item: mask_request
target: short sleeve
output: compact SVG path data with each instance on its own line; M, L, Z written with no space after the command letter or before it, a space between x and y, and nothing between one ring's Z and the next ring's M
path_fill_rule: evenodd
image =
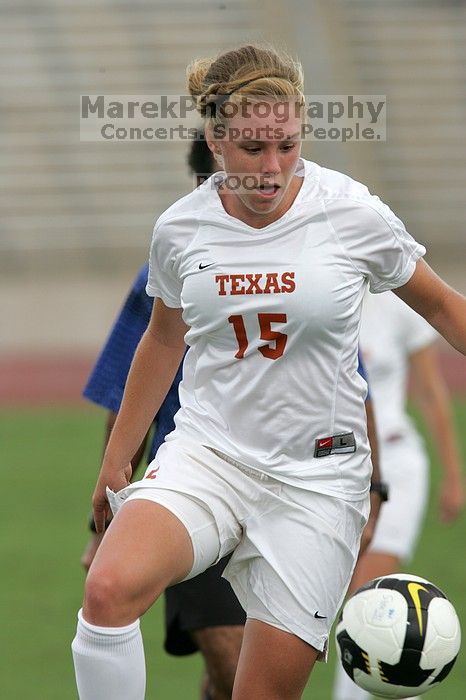
M149 260L149 271L146 291L149 296L160 298L169 308L181 308L181 293L182 285L177 273L177 265L180 247L180 237L175 224L171 222L164 222L159 220L154 227Z
M414 272L417 260L425 254L426 250L406 230L402 222L395 216L391 210L375 196L365 199L337 199L328 203L326 208L328 221L354 267L368 279L371 293L379 293L402 286L410 279Z

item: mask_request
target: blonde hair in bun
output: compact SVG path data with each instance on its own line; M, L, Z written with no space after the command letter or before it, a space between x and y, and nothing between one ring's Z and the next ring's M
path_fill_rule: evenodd
M221 107L225 101L237 102L241 99L266 98L280 100L294 98L300 104L304 103L302 65L285 53L279 52L273 48L254 45L245 45L224 53L215 58L204 58L193 61L187 68L187 83L188 89L196 104L197 110L204 119L212 120L213 125L222 121Z

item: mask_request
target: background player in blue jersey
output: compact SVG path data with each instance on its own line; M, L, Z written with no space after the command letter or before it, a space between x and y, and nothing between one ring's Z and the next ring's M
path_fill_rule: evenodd
M221 575L229 557L227 557L195 578L168 588L165 593L165 617L166 631L164 647L168 653L181 656L201 651L206 664L206 675L203 687L204 698L214 700L230 699L241 644L245 614L229 584ZM105 443L108 439L120 408L127 376L135 350L149 322L154 300L145 293L149 268L146 263L140 270L136 278L88 380L83 393L86 398L108 410ZM137 469L146 452L147 463L151 462L167 434L174 429L173 417L179 408L178 387L181 377L181 366L171 388L154 421L152 432L147 435L132 461L133 471ZM200 179L214 171L215 165L211 153L203 139L192 142L188 161L191 169ZM96 534L92 517L89 525L93 532L81 560L85 570L89 567L104 534ZM372 446L375 452L375 430L371 402L367 400L368 428ZM364 534L362 548L372 535L374 519L370 520ZM362 364L358 370L366 378Z
M229 584L221 575L227 560L223 560L198 577L167 589L165 596L165 617L166 625L165 648L168 653L175 655L185 655L200 650L205 660L207 676L205 697L214 700L230 698L242 637L245 614ZM148 266L144 265L139 272L84 390L84 397L109 410L106 426L107 438L111 431L122 399L126 378L135 348L147 326L152 307L153 301L145 292ZM179 407L178 396L178 384L181 378L180 368L171 389L155 419L152 433L142 445L132 461L134 471L141 462L148 442L147 462L151 462L164 437L174 429L173 417ZM88 569L103 535L94 533L90 540L82 558L83 565Z
M181 656L201 651L206 664L206 677L203 684L203 693L206 700L225 700L230 698L241 644L245 614L229 584L221 575L228 557L198 577L167 589L165 593L165 613L166 633L164 646L168 653ZM148 324L154 300L145 293L148 273L147 263L140 270L84 389L85 397L108 410L105 445L110 434L120 406L129 369L135 350ZM174 429L173 417L179 408L178 387L181 377L180 366L173 384L154 421L152 433L148 435L131 462L135 471L140 463L148 446L147 462L151 462L166 435ZM192 142L188 162L191 170L200 182L215 170L215 163L205 141L201 138ZM92 517L90 523L93 534L82 557L82 564L88 570L103 535L96 534Z

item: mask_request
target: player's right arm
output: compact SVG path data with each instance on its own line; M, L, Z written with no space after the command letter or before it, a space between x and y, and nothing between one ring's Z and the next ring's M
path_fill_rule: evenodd
M106 449L100 473L93 497L93 509L97 533L104 531L106 517L110 514L106 494L106 486L116 492L127 486L131 476L131 460L141 444L172 383L185 351L184 337L188 329L182 318L182 309L168 307L160 300L156 298L148 327L137 348L128 377L121 407L119 412Z
M149 430L144 437L135 454L131 460L132 473L133 475L141 463L143 458L149 434ZM103 450L104 454L110 438L114 425L115 425L118 414L112 411L109 411L107 417L105 429L105 437Z
M93 519L91 528L92 532L81 557L81 563L85 570L88 570L92 562L105 532L95 533L95 525ZM112 410L108 411L105 429L104 450L105 451L111 433L117 417L117 413ZM133 475L140 464L144 455L148 435L147 433L137 452L131 461Z

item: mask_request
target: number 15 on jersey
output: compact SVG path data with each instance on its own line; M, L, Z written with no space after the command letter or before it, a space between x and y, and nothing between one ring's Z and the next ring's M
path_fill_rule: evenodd
M275 360L283 355L287 341L287 335L279 331L272 329L272 323L286 323L288 317L283 313L258 313L258 322L260 333L260 339L272 342L258 348L259 352L266 358ZM238 344L238 350L234 356L238 359L243 359L249 342L246 331L244 320L242 315L233 315L228 318L228 322L232 324Z

